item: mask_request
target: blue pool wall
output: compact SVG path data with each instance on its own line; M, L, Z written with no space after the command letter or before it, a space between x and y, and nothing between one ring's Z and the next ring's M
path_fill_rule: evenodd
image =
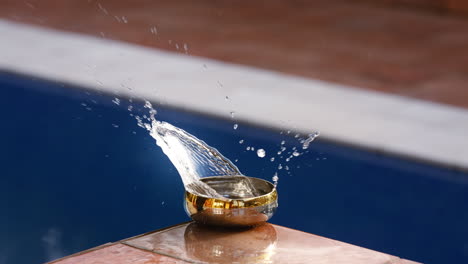
M121 97L122 103L118 105L111 103L114 96L77 88L66 84L0 71L0 87L2 92L0 142L0 206L3 215L0 219L0 263L39 263L99 245L189 220L182 207L183 185L175 169L147 132L137 126L127 110L128 100ZM289 161L291 176L280 170L279 197L280 208L270 222L426 263L468 263L468 176L466 172L408 160L319 139L309 147L309 152ZM225 120L156 105L158 119L167 121L188 131L213 146L230 159L247 175L270 180L280 163L268 161L272 154L278 152L281 140L285 140L288 148L301 146L294 135L243 123L233 131L233 120ZM266 149L267 157L261 160L254 152L245 150L246 146ZM135 112L143 113L143 103L134 99ZM246 143L238 144L242 138Z

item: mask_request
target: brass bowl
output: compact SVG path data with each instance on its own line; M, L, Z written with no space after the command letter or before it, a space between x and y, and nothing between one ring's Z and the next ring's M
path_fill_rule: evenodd
M213 177L208 177L200 179L214 189L226 199L221 199L195 194L189 191L185 191L185 209L188 215L195 221L202 224L220 226L254 226L265 222L272 217L278 206L276 189L273 184L265 180L257 178L242 176L217 176ZM239 188L240 184L247 181L254 187L258 195L254 196L246 194L243 190Z

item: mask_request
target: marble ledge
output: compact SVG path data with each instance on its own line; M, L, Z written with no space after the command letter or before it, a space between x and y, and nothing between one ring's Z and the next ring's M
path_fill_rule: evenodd
M148 233L114 243L106 244L102 246L51 262L55 264L90 264L119 263L123 264L132 263L141 264L178 263L279 263L350 264L418 264L418 263L375 251L307 233L271 224L262 225L251 229L237 230L230 229L208 228L192 223L187 223Z

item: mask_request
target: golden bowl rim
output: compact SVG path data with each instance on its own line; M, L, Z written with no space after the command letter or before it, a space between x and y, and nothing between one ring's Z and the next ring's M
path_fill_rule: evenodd
M259 199L270 196L276 196L277 196L277 189L275 185L271 182L267 180L255 177L253 177L242 175L224 175L220 176L214 176L204 177L199 180L216 178L227 177L245 177L260 180L265 182L272 186L272 190L269 192L265 194L259 196L244 198L235 199L229 198L221 199L193 193L189 191L185 190L186 195L189 194L193 196L194 196L207 199L212 199L221 202L228 202L239 201L244 202ZM274 201L275 200L277 200L277 197L275 197Z

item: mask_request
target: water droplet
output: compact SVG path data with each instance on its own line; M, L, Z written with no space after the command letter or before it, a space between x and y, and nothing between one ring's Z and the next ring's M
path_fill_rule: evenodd
M298 138L300 135L301 134L295 134L295 138Z
M313 141L318 137L320 133L319 132L315 132L310 134L309 134L308 138L303 142L303 146L302 147L303 149L307 149L312 141Z
M36 6L30 3L26 2L24 3L30 8L34 9L35 7Z
M290 160L290 158L286 158L286 160L284 161L289 162Z
M233 127L234 131L235 130L238 128L238 124L234 124Z
M250 146L249 146L245 148L247 149L245 150L250 150Z
M269 159L271 160L270 161L272 162L276 159L273 157Z
M137 121L137 125L141 127L146 129L145 125L144 125L142 120L141 117L137 116L135 116L135 118Z
M232 119L234 119L235 115L235 113L236 112L232 111L230 113Z
M281 170L283 168L281 163L280 165L279 163L278 169Z
M277 155L279 155L283 152L279 151L278 150Z
M120 126L116 124L112 124L112 125L114 128L118 128Z
M238 159L235 159L235 162L238 162Z
M256 149L253 147L251 147L251 151L254 151Z
M281 140L281 145L284 145L285 144L285 140L283 140L282 142Z
M108 15L108 11L99 3L98 2L98 6L101 11L107 15Z
M289 170L289 167L287 166L285 166L285 170Z
M116 97L111 101L115 104L118 105L120 105L120 99Z
M184 42L183 47L186 53L187 51L188 53L188 46L186 42L185 44Z
M151 109L152 107L152 106L151 102L147 101L145 101L144 109L145 108Z
M239 141L239 144L243 144L244 142L243 138L242 140Z
M263 149L258 149L257 152L257 156L261 158L264 158L266 154L265 150Z
M149 109L149 111L150 117L146 117L146 115L144 115L144 118L147 118L149 120L155 120L155 116L157 112L153 107L151 103L149 101L145 101L144 109L145 108Z
M175 46L177 50L179 50L179 46L176 42Z
M129 105L127 109L129 110L127 111L132 111L133 107L131 104L130 107Z
M278 175L276 172L273 177L272 178L272 179L275 184L275 186L276 186L279 179Z
M164 205L165 203L163 200L161 204Z

